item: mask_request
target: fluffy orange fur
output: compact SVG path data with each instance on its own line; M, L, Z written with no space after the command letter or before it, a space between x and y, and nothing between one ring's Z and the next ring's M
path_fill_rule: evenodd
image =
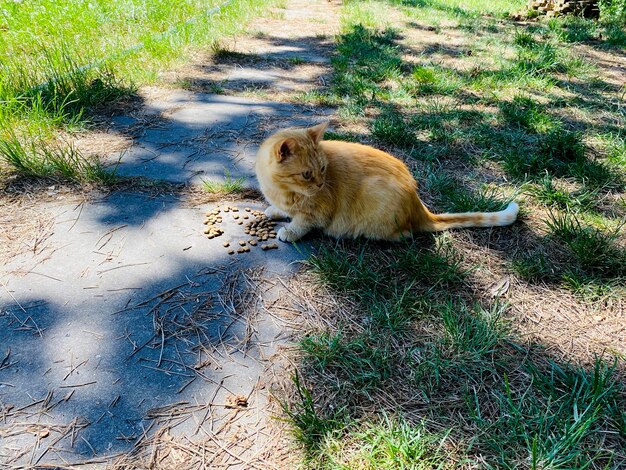
M291 222L279 230L278 236L281 241L296 241L314 228L322 229L328 235L339 238L353 238L361 236L372 239L398 240L417 231L438 231L458 227L486 227L512 224L516 220L518 205L512 202L504 211L489 213L432 214L423 204L417 195L417 184L405 164L393 156L371 147L354 143L322 140L328 122L306 129L291 128L279 131L265 140L259 148L256 164L256 173L262 192L270 204L265 214L272 219L291 218Z

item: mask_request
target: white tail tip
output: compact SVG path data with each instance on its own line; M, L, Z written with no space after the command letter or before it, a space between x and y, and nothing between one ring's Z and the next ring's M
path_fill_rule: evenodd
M506 209L503 210L496 213L498 217L497 218L498 225L508 225L514 223L516 220L519 212L519 208L518 204L514 202L510 202Z

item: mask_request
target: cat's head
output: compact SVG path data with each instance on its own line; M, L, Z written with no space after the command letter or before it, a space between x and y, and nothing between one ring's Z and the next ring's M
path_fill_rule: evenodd
M301 129L292 128L279 131L266 140L261 147L268 155L257 167L257 172L261 171L269 176L273 183L287 190L308 196L313 196L324 187L326 177L327 159L319 144L328 125L328 121L313 127Z

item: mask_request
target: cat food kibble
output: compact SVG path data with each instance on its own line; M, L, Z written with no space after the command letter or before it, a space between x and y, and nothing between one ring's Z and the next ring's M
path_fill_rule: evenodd
M230 242L226 241L221 244L231 256L236 253L247 253L251 251L251 247L259 246L263 250L270 250L279 248L277 243L264 243L270 238L276 238L276 231L274 230L276 223L265 216L264 212L252 209L248 207L242 209L243 214L238 214L239 208L232 206L222 206L207 212L203 223L207 226L203 231L207 238L212 239L220 236L224 234L224 230L218 227L223 221L223 217L220 213L232 213L232 218L239 225L243 225L243 229L244 233L253 237L246 241ZM240 246L238 248L230 246L236 243Z

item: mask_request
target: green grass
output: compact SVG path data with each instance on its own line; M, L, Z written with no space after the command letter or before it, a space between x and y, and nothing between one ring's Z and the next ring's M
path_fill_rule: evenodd
M516 297L520 291L541 292L551 306L563 295L579 314L593 316L593 305L610 306L623 301L626 263L622 225L626 146L619 91L603 80L597 67L571 47L572 42L610 52L609 23L567 18L524 25L507 21L506 14L521 10L525 2L436 0L368 1L345 3L330 86L304 96L308 102L338 107L337 119L349 129L368 130L376 144L412 161L421 191L438 211L498 211L524 192L528 217L509 228L415 237L393 246L365 241L321 242L308 264L318 283L352 308L326 312L321 329L308 332L299 345L300 386L308 385L288 406L290 422L307 457L307 465L314 468L617 468L626 464L626 403L622 359L599 358L583 364L574 357L558 360L544 347L521 338L526 310ZM436 24L437 44L408 41L410 27L421 40L420 28ZM330 134L331 139L353 140L355 133ZM534 213L537 207L553 214L542 222ZM452 48L443 43L445 33L455 38Z
M305 457L309 459L313 458L317 454L323 440L334 433L343 426L341 418L341 410L337 410L329 416L324 416L320 414L316 407L311 394L304 384L301 381L300 375L296 372L293 377L294 387L298 398L290 403L285 402L281 403L286 417L285 419L290 423L293 437L304 446L306 453Z
M412 127L397 110L390 108L386 108L381 113L373 122L371 130L373 136L383 143L397 147L409 149L413 147L417 144L416 138Z
M619 226L612 230L599 228L581 223L573 214L565 213L563 214L551 214L550 219L546 222L552 235L562 243L566 245L582 270L590 275L609 278L626 277L626 248L619 246L618 241L623 225Z
M324 244L311 261L320 282L347 295L360 306L353 318L335 317L333 330L310 334L301 341L302 369L297 379L299 388L305 375L312 385L298 392L298 398L285 405L296 440L303 447L310 466L321 468L412 468L453 467L456 462L500 468L602 468L609 462L626 462L619 445L626 436L623 387L613 367L599 359L591 369L555 362L532 353L515 338L506 318L508 306L498 301L487 305L469 303L444 289L434 288L430 281L439 274L427 271L419 279L413 276L417 264L406 263L408 250L403 248L374 253L371 248L345 245L331 249ZM542 276L551 268L544 259L533 265L521 262L518 269L529 277ZM431 256L426 248L410 247L416 258ZM419 423L436 423L437 433ZM364 419L359 410L376 410ZM411 410L411 421L401 415ZM442 447L444 440L458 445ZM601 444L604 434L613 436ZM389 412L397 416L390 421Z
M616 430L623 425L623 413L620 409L622 388L615 380L614 369L597 359L593 370L588 371L566 365L561 366L553 362L544 370L535 367L532 363L522 365L531 380L531 384L516 391L508 376L504 374L504 383L495 394L495 401L502 412L497 417L485 418L480 415L480 409L476 409L475 419L490 430L485 436L485 447L495 455L495 465L504 468L515 468L519 466L530 468L586 468L610 465L616 454L602 445L598 430L608 424Z
M0 100L3 104L0 114L0 141L6 142L2 147L8 150L15 136L23 143L32 135L42 136L34 142L53 141L59 130L71 132L88 124L90 114L110 102L134 93L136 86L157 81L161 71L187 59L192 48L209 46L223 36L241 31L247 20L264 11L269 2L235 1L222 11L209 18L203 14L220 2L195 0L148 2L133 0L121 2L84 2L76 0L43 0L38 2L4 2L3 7L4 14L0 19L2 38L0 45ZM0 157L10 164L16 161L14 156L2 153ZM30 154L33 158L48 153L44 148ZM13 171L22 171L25 167L18 164ZM49 164L42 161L39 166L47 168ZM32 161L31 170L38 166ZM79 160L64 158L68 162ZM86 173L77 167L76 172Z
M623 189L624 185L624 172L608 161L590 157L589 150L583 141L583 135L579 132L565 129L559 124L555 124L551 129L536 140L536 147L525 148L521 147L503 156L503 168L513 177L524 180L528 179L536 181L545 178L546 174L559 177L572 177L585 184L590 190Z
M459 255L447 241L446 236L439 236L425 247L420 239L404 242L394 248L393 252L381 252L373 249L368 241L356 249L347 249L341 242L331 246L321 246L317 254L308 261L313 271L319 275L322 280L334 289L345 293L369 291L373 296L378 293L392 291L393 298L402 297L406 286L416 281L423 281L431 288L451 285L460 282L465 275L465 271L461 266Z
M490 212L502 210L511 202L512 198L503 198L498 190L493 187L486 187L472 191L458 181L451 175L440 167L428 168L418 175L418 180L422 182L425 191L436 201L438 209L442 211L459 212Z
M507 336L507 329L501 318L505 309L503 305L495 303L486 309L479 305L470 306L455 299L450 299L434 307L434 311L438 316L438 334L423 345L420 351L420 359L416 361L412 368L412 382L427 394L434 394L444 386L451 377L457 377L461 380L478 383L483 372L490 370L493 366L493 355L501 349L501 344Z
M585 212L592 209L598 195L596 190L590 190L584 189L571 192L561 188L555 184L554 178L547 174L535 184L529 187L528 192L540 203L548 207L579 212Z
M355 469L363 468L372 469L403 469L428 470L445 467L450 458L445 448L447 433L436 433L429 431L423 423L412 424L405 419L385 414L374 422L353 422L340 433L326 438L317 453L315 465L321 464L328 468Z
M210 180L203 180L202 183L203 189L207 192L213 194L227 194L238 193L244 191L246 178L245 177L233 178L229 170L224 170L224 181Z
M392 360L389 356L393 353L385 349L383 344L372 344L372 339L364 335L357 336L350 339L345 338L340 334L330 334L324 333L316 336L309 336L302 340L300 347L308 361L315 367L335 376L345 387L349 387L353 392L366 393L369 389L378 385L391 374Z
M14 134L10 134L8 138L0 139L0 159L24 175L34 177L60 178L78 183L94 182L104 184L114 184L118 179L115 175L115 169L107 169L98 160L85 158L74 146L53 141L49 142L32 135L23 140Z
M512 260L512 270L520 277L526 281L531 282L545 281L554 279L555 275L555 267L543 252L537 252L519 256Z
M509 125L516 126L532 133L543 134L560 127L559 123L546 112L544 108L531 98L523 95L515 95L512 101L505 101L499 104L503 116Z

